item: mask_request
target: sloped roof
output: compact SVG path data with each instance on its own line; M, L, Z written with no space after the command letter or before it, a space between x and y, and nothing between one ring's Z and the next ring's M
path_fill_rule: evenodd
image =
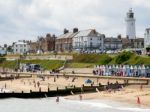
M25 42L15 42L15 44L20 45L28 44Z
M78 32L74 33L73 32L69 32L65 34L63 34L59 36L58 37L57 39L67 38L71 38L75 36Z
M112 37L107 37L103 40L106 41L121 41L121 39Z
M87 29L89 30L85 30L79 31L80 32L76 35L75 36L75 37L88 36L89 36L91 32L95 30L96 29ZM97 32L96 31L96 33L97 33Z

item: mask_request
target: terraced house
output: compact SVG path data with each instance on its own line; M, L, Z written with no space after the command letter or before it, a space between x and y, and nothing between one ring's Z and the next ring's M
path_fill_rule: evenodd
M94 50L98 50L96 49L103 51L104 49L104 41L105 35L103 34L98 33L95 29L89 29L87 30L83 30L78 32L78 34L76 34L73 38L73 49L76 50L85 51Z
M58 38L56 40L55 46L55 50L59 52L60 50L60 52L69 51L69 52L73 50L72 44L73 42L73 38L78 32L78 28L74 28L73 31L74 32L69 32L69 30L65 29L64 28L64 33L62 35L58 36Z

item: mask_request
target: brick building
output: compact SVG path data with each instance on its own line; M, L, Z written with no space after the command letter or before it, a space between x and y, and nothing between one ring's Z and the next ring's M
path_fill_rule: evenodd
M72 40L73 42L72 38L78 33L78 28L74 28L73 31L74 32L70 32L66 29L64 29L64 33L62 35L58 36L58 38L56 40L55 47L56 49L54 50L62 52L65 51L70 51L68 52L72 51L73 47L72 46Z
M37 53L38 50L39 52L39 50L43 52L43 53L46 52L54 51L55 49L55 44L56 36L54 35L50 36L52 35L48 34L47 33L46 37L38 37L38 40L34 42L31 42L30 45L31 51L30 49L31 53Z

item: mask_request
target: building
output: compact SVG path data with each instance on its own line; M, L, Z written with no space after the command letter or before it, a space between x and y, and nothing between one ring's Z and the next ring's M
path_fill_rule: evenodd
M65 29L64 28L64 33L62 35L58 36L58 38L56 40L55 47L56 49L54 50L62 52L67 51L69 52L72 51L73 47L72 48L73 38L78 32L78 28L74 28L73 31L74 32L69 32L69 30Z
M144 39L144 46L145 48L149 46L150 46L150 28L148 28L145 30Z
M99 50L103 51L104 49L104 37L105 37L104 35L99 33L94 29L90 29L86 30L80 31L73 37L73 49L76 50L80 50L84 51L91 50Z
M104 49L107 50L117 50L122 49L122 41L120 37L116 38L112 37L108 37L104 38Z
M122 38L122 45L123 49L130 48L144 48L144 38L128 39L130 38Z
M144 48L144 38L138 38L134 39L130 39L131 43L131 48Z
M30 47L29 42L25 41L17 41L19 42L14 42L12 46L13 48L13 53L16 54L22 54L29 53L30 49Z
M3 46L5 47L0 46L0 55L4 55L7 54L7 47Z
M56 38L55 35L52 35L52 36L49 34L47 34L46 37L38 37L38 40L33 42L30 42L30 52L32 53L36 53L40 51L43 53L53 51L55 50L55 42Z
M37 42L38 41L31 41L30 44L30 53L37 53L39 46Z
M133 14L132 9L130 9L128 13L127 11L126 20L125 18L126 24L126 37L128 37L130 39L135 39L136 38L136 34L135 23L134 12Z

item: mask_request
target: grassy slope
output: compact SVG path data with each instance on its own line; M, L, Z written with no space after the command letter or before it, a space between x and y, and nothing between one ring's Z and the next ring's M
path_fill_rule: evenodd
M21 63L29 63L38 64L42 66L42 68L46 69L47 70L56 69L61 67L62 66L63 66L64 61L58 60L22 60Z
M27 63L38 64L42 66L42 68L46 69L47 70L55 69L60 67L63 66L64 61L56 60L22 60L21 63ZM15 61L5 61L2 63L0 63L0 67L10 68L14 69L17 65L16 66L17 62Z
M80 54L76 56L74 56L74 60L70 63L69 62L68 67L75 68L80 68L78 67L82 68L87 67L92 67L97 64L101 65L105 64L103 65L108 64L127 64L131 65L138 64L136 65L141 64L150 65L150 57L143 56L139 56L135 54L131 53L131 54L127 52L124 53L123 53L116 55L108 55L104 54L100 55L92 54L93 55L89 54L90 55L86 54ZM118 63L118 57L122 58L124 59L120 62L122 63ZM128 54L130 56L128 57L129 59L124 60L125 56L123 56Z
M131 64L129 65L137 64L141 64L150 65L150 57L144 56L140 56L133 54L133 53L129 55L128 59L125 59L124 61L125 56L123 56L129 53L127 52L123 53L117 55L115 55L111 56L113 55L101 54L74 54L73 56L73 60L71 62L67 63L67 67L74 68L79 68L92 67L97 64L101 65L110 64L119 64L116 60L118 60L118 57L121 58L121 62L120 64ZM23 63L27 63L40 64L44 69L48 70L58 68L62 66L64 62L65 61L55 60L25 60L21 62ZM16 66L16 61L5 61L2 63L0 63L1 68L2 67L15 68Z

